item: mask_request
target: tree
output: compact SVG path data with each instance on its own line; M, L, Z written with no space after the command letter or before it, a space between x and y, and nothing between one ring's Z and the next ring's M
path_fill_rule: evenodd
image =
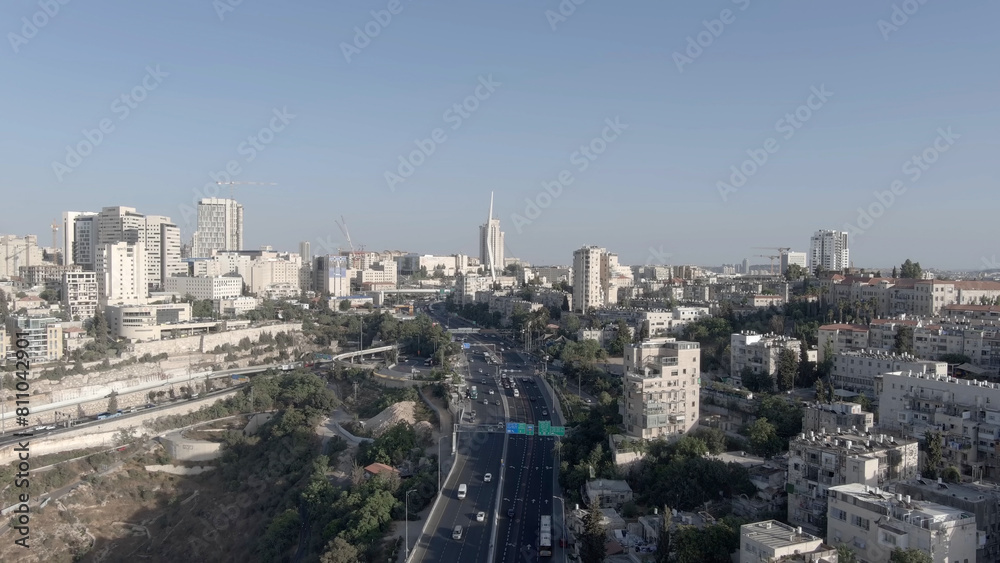
M628 324L623 320L619 320L617 323L617 332L615 337L608 345L608 355L614 357L622 357L626 348L631 345L632 339Z
M949 353L938 356L938 361L943 361L949 364L953 364L954 365L966 363L971 363L971 358L965 355L956 353Z
M854 402L860 405L864 411L868 412L872 412L872 402L862 391L854 400Z
M933 563L933 560L929 554L917 548L909 548L905 550L897 547L893 549L890 555L889 563Z
M956 466L949 466L942 472L941 476L944 481L948 483L952 483L957 484L961 482L961 474Z
M900 277L904 279L921 279L923 272L919 262L914 263L910 259L906 259L901 266L899 273Z
M913 354L913 328L909 326L898 326L895 337L895 351L900 354Z
M582 563L602 563L606 555L606 531L604 525L602 524L603 516L599 506L599 502L595 499L591 504L583 522L584 528L581 540L581 546L580 553Z
M749 439L751 448L756 454L768 458L772 457L781 451L782 447L780 438L777 434L775 425L769 422L767 418L761 417L756 420L747 427L747 435Z
M92 327L94 339L94 350L100 354L106 353L108 348L108 325L103 313L103 311L98 310L95 315L92 322Z
M773 377L769 374L762 371L758 373L754 371L751 367L745 366L741 372L741 378L744 387L753 392L769 392L773 391L775 383Z
M853 549L846 544L842 544L837 547L837 559L838 563L858 563L857 556Z
M891 273L891 277L895 279L896 278L898 277L898 269L894 266Z
M359 559L359 551L342 537L338 535L335 539L329 542L326 547L326 550L320 558L320 563L356 563Z
M351 308L351 303L347 300L345 299L340 301L338 305L338 309L342 312L347 311Z
M0 323L4 323L9 315L10 313L7 296L1 289L0 292Z
M807 273L806 269L797 264L790 264L786 270L784 274L788 281L793 281L804 278Z
M116 413L118 410L118 402L117 398L118 392L112 392L109 398L108 407L107 411L112 414Z
M792 350L784 349L780 351L777 369L776 379L779 390L785 391L794 388L795 379L798 372L798 355Z
M926 478L933 479L938 478L938 469L943 455L942 437L940 432L928 432L925 436L925 465L921 475Z
M827 398L825 385L822 379L817 378L815 384L815 400L821 403L825 403Z
M815 363L808 360L808 347L804 335L801 340L800 355L798 365L798 385L802 387L807 387L812 385L816 379L816 368Z

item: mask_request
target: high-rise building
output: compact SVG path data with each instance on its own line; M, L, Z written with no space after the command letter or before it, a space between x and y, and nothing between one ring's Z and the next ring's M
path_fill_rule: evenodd
M159 216L145 216L143 229L139 233L138 240L144 244L146 254L147 272L147 280L150 285L150 289L162 289L166 277L184 274L185 270L180 260L180 231L177 225L173 224L169 217Z
M192 252L195 257L210 257L213 250L242 250L244 229L243 222L243 206L233 199L213 198L204 198L199 201L197 221L197 230L194 235L194 247Z
M790 265L797 265L804 269L808 269L808 256L806 252L790 252L782 252L780 258L780 271L783 275L788 269Z
M62 299L63 307L72 320L83 320L91 318L95 315L99 299L99 290L96 273L89 270L89 272L67 272L62 275Z
M73 218L71 247L66 255L72 255L72 263L77 264L89 271L94 271L96 267L98 244L97 240L98 226L98 217L96 213L83 213Z
M591 308L600 308L617 303L617 289L629 282L624 277L624 272L629 269L618 266L618 255L607 252L604 248L593 246L588 246L574 251L573 275L573 308L575 312L585 313Z
M327 293L332 297L345 297L351 294L351 272L347 269L348 257L342 256L326 255L316 257L314 272L315 280L314 287L317 292Z
M148 293L146 254L142 243L118 242L104 245L97 257L96 272L100 295L103 304L145 304Z
M303 241L299 243L299 253L303 264L311 263L312 259L311 250L311 245L309 241Z
M850 267L848 243L848 232L844 231L824 230L819 230L812 236L810 245L809 268L814 271L820 265L825 271L840 272Z
M96 213L90 212L71 212L63 212L62 226L63 236L63 254L64 265L71 265L77 263L75 260L76 219L80 217L91 217L96 216Z
M500 229L500 219L493 218L493 195L491 191L491 197L488 222L480 227L480 261L486 273L493 279L502 274L505 262L504 255L504 234Z
M699 419L700 345L696 342L677 341L673 338L653 338L626 349L624 357L623 398L620 406L625 433L629 436L644 439L677 438L694 428Z

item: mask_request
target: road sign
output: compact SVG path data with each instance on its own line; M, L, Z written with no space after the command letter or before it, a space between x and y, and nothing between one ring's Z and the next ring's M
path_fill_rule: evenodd
M527 434L530 435L534 435L534 425L528 425L527 428Z
M518 434L527 434L527 424L525 423L518 423Z
M561 426L556 426L551 428L552 432L553 435L558 436L565 436L565 427Z
M551 428L551 423L547 421L539 421L538 436L546 436L550 435L551 431L550 426Z
M519 429L518 427L518 423L512 422L508 422L506 425L506 430L508 434L517 434Z
M463 343L463 349L468 349L472 346L469 345L471 344L466 342L467 343Z

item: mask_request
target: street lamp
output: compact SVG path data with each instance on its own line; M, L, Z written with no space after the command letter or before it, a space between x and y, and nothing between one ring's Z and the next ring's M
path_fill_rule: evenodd
M438 491L440 495L442 488L442 482L441 484L442 476L442 464L441 445L443 440L449 438L449 436L443 436L439 438L439 449L438 470Z
M567 561L567 553L569 544L568 537L568 528L565 516L565 501L563 497L554 495L553 498L560 500L562 515L562 527L563 533L562 533L564 544L562 548L564 563Z
M406 544L405 556L404 561L409 558L408 557L410 549L410 545L408 540L409 520L409 512L408 505L409 495L414 492L417 492L417 489L412 489L407 491L405 497L406 503L406 511L404 520Z

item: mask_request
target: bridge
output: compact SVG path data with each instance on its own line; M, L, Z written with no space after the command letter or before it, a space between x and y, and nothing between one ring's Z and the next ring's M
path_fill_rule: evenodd
M373 297L374 305L381 306L385 301L385 294L433 295L445 296L453 292L454 288L404 288L362 292L366 295Z
M385 346L377 347L339 354L333 357L332 361L339 363L347 359L352 359L356 357L362 358L367 355L373 355L398 349L398 345L394 344Z

